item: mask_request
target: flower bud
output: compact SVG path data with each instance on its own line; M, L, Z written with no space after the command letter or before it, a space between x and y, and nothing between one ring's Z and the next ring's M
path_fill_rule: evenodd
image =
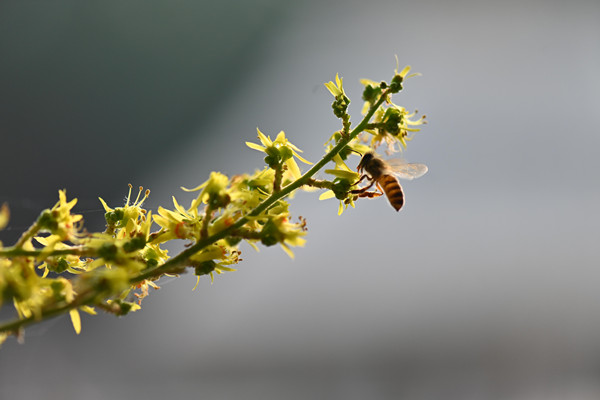
M213 260L209 260L201 263L195 267L195 275L200 276L209 274L214 271L217 265Z
M40 230L46 230L51 232L55 232L58 228L58 221L50 210L44 210L40 215L38 219L38 223L40 227Z
M135 236L129 241L123 244L123 250L127 253L133 252L134 251L143 249L145 247L146 243L145 237L141 236Z
M390 89L392 93L396 93L403 89L402 85L403 79L402 75L396 74L393 78L391 83L390 84Z
M260 236L261 238L261 243L266 246L271 246L276 244L280 242L284 239L284 235L280 232L277 226L272 219L269 219L262 228Z

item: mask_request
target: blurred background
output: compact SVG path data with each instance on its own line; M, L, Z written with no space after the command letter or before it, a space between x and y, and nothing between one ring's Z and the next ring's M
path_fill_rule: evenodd
M189 397L212 399L600 399L599 183L600 159L600 3L594 0L420 1L219 1L38 2L0 1L0 201L11 205L11 223L0 238L10 245L43 209L55 204L60 187L76 198L89 230L103 229L103 212L98 195L116 207L123 202L129 182L152 189L148 209L171 204L171 194L185 205L192 199L178 188L198 185L214 170L230 174L262 168L262 156L243 144L256 138L256 126L273 137L281 130L315 162L323 153L323 144L339 126L330 109L332 99L323 84L341 73L356 123L361 109L359 78L390 79L396 66L394 56L424 76L409 80L394 102L427 115L429 122L404 152L406 160L427 163L431 170L424 178L404 184L407 206L397 215L384 199L358 201L358 206L337 217L337 202L302 193L292 200L292 213L308 218L309 240L292 261L280 248L242 249L244 259L237 272L203 280L194 292L195 276L160 280L161 288L144 301L142 310L124 318L83 316L83 332L77 337L67 316L27 329L24 346L9 338L0 351L0 399L89 399Z

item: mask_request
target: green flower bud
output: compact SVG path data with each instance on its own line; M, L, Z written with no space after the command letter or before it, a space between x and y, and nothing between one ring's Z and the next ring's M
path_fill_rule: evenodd
M394 76L390 85L390 89L392 93L396 93L403 89L402 85L403 79L404 78L400 75L398 74Z
M230 196L226 193L221 193L217 194L212 194L209 196L209 200L208 202L211 207L211 208L216 209L218 208L227 206L230 202L231 200Z
M64 287L64 283L58 280L54 280L50 285L51 291L52 289L52 294L55 300L59 301L64 299L64 295L63 293Z
M265 163L271 168L275 168L280 165L282 157L279 149L273 146L272 146L265 148L265 152L267 155L264 159Z
M336 178L334 181L334 186L333 184L332 191L334 192L335 196L338 200L343 200L347 198L352 183L345 179Z
M285 146L284 146L280 148L279 149L280 154L281 158L281 161L284 162L289 159L290 159L293 157L293 153L291 149L289 147Z
M367 102L371 103L375 103L378 99L382 91L383 90L379 87L374 87L370 85L366 85L362 95L362 99Z
M136 236L129 241L124 244L123 246L123 250L127 253L134 252L132 251L140 250L144 248L146 244L146 239L142 236Z
M336 97L336 98L332 104L332 108L335 116L339 118L343 118L347 113L347 109L350 102L349 98L343 95L341 95Z
M52 232L56 231L58 228L58 223L56 219L50 210L44 210L38 219L38 223L40 227L40 230L46 230Z
M135 303L125 301L118 299L116 299L111 301L111 305L115 305L118 306L118 311L114 310L116 311L116 315L123 316L127 314L132 311L133 308L139 309L139 305L138 307Z
M262 228L260 236L261 238L261 243L266 246L271 246L276 244L280 242L284 239L284 235L279 231L277 226L270 218Z
M123 315L121 316L128 314L131 310L134 304L129 302L122 301L118 301L118 302L120 309L120 314L118 315Z
M102 258L107 261L114 261L118 252L118 249L116 245L109 243L104 243L98 250L98 256Z
M209 274L214 271L217 265L213 260L209 260L203 262L199 265L195 267L195 274L196 276L200 276Z
M47 266L50 271L55 272L60 274L61 273L67 270L69 266L68 261L63 257L60 258L55 261L57 262L51 263L52 262L47 262Z
M110 212L105 213L105 219L108 225L111 226L116 224L121 221L124 217L124 213L122 208L118 208L113 211L108 211Z

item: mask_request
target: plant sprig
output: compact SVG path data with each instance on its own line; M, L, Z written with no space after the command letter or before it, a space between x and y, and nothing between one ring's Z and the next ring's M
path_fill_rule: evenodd
M306 220L293 223L286 198L300 188L328 189L320 198L336 197L340 202L339 213L358 199L352 192L359 180L359 175L346 166L345 161L352 152L359 153L375 149L385 141L390 151L406 147L409 132L419 131L415 126L424 123L423 118L413 121L406 109L391 103L391 96L400 91L409 67L393 76L391 83L365 81L363 119L351 130L350 117L347 111L350 100L339 77L325 85L335 98L332 105L334 113L342 121L342 129L334 134L326 144L326 154L302 175L296 161L312 164L300 156L301 151L280 132L274 140L258 131L259 144L247 142L248 147L265 153L265 166L263 170L230 178L214 171L205 183L195 188L183 190L199 193L188 208L183 208L173 196L173 209L160 207L155 215L142 207L150 192L140 187L138 197L132 201L131 188L125 206L112 208L100 199L106 211L106 231L91 234L83 231L81 215L71 213L77 199L68 201L64 190L59 191L59 201L52 209L45 210L13 247L0 247L0 306L11 300L18 315L16 319L0 324L0 343L10 334L22 336L24 326L69 313L77 334L81 328L79 310L95 315L95 307L120 316L137 310L150 288L159 288L154 282L165 274L178 275L192 267L198 278L234 270L230 266L240 262L239 242L243 240L254 246L259 242L267 247L278 244L293 258L290 246L303 246L306 233ZM177 239L189 241L187 248L171 258L161 246L166 242ZM317 180L313 177L333 160L335 167L324 171L333 179ZM8 223L8 208L3 206L0 210L0 230ZM161 228L151 233L153 223ZM33 240L44 247L36 249Z

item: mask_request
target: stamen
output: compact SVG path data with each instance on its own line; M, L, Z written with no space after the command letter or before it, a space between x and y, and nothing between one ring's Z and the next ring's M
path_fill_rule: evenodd
M149 189L146 189L144 196L137 205L141 207L141 206L145 200L149 197L150 191ZM140 193L142 189L143 191L143 189L140 185ZM139 195L138 196L139 198ZM136 201L137 203L137 200Z
M128 206L130 201L132 186L132 184L130 183L128 184L129 190L129 192L127 198L126 205L124 206Z
M134 203L134 205L137 205L138 203L139 198L143 190L143 187L141 186L139 186L139 189L138 194Z

